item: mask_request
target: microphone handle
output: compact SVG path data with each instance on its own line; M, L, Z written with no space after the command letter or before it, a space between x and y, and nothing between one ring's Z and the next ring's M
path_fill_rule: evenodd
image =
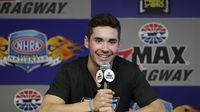
M108 89L109 87L109 83L105 81L104 80L104 84L103 82L104 89Z

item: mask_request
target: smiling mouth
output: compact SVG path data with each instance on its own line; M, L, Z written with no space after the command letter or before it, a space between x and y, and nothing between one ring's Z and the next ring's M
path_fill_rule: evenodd
M108 54L100 53L96 53L99 57L105 59L106 58L110 58L108 57L112 56L112 53L106 53Z
M98 51L97 50L96 55L98 55L98 57L99 57L104 60L105 60L111 56L113 55L113 53L108 51L109 52L104 52Z

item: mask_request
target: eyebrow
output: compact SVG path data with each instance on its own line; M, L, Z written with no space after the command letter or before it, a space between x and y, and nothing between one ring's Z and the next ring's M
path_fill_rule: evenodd
M113 39L109 39L109 41L118 41L118 39L112 38Z
M118 39L114 38L112 38L107 41L118 41ZM101 37L94 37L94 39L102 39L103 41L103 38Z
M103 39L100 37L94 37L94 39Z

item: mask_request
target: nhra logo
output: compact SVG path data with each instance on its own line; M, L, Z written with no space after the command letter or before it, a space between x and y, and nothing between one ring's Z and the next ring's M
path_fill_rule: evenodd
M12 63L28 72L32 71L32 70L38 66L43 63L48 62L47 45L46 35L42 33L35 31L31 30L27 30L25 31L20 31L12 33L9 37L8 56L7 61L10 63Z
M33 89L24 89L20 91L15 95L14 99L14 103L17 109L21 110L19 111L28 112L34 112L39 109L40 106L42 102L43 98L41 94L37 91Z
M77 46L65 37L61 36L55 36L51 38L47 41L47 39L46 35L40 32L33 30L25 30L16 32L10 34L9 39L8 41L2 37L0 37L0 66L14 66L19 67L26 71L28 73L37 68L41 66L54 66L76 55L77 55L74 51L81 49L81 47Z
M168 30L163 24L155 22L151 22L149 23L148 23L144 25L140 28L139 33L140 40L144 43L148 45L158 45L163 43L167 40L168 36Z
M11 43L11 49L9 50L12 50L18 53L23 54L31 54L29 55L33 54L36 54L45 48L47 48L44 46L46 46L44 42L41 40L36 38L30 37L24 37L20 38L19 36L19 39L17 39L12 42Z
M142 14L168 14L169 12L169 0L139 0L139 13Z

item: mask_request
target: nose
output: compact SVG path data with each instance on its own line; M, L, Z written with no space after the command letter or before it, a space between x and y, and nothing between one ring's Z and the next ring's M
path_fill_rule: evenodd
M103 45L102 44L102 49L104 52L108 52L109 51L109 47L107 43L105 41Z

